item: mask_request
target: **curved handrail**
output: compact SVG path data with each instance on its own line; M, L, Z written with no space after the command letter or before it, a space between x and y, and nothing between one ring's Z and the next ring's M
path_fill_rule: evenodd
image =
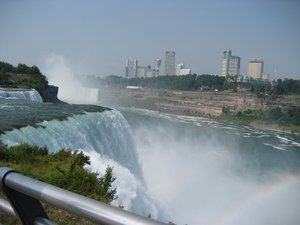
M0 170L0 177L1 181L0 186L10 202L23 224L28 224L24 222L22 217L30 215L32 213L31 221L42 214L43 218L48 219L43 209L44 208L38 209L41 205L39 201L45 202L79 216L95 222L103 224L122 225L126 224L135 225L162 225L163 223L133 213L83 196L31 178L20 174L8 167L2 167ZM37 212L22 212L27 209L26 205L35 206ZM22 203L24 207L19 205Z

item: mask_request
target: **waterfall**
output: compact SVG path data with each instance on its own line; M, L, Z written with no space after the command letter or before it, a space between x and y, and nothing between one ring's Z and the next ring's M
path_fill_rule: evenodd
M54 152L60 149L65 148L73 150L80 150L90 156L92 163L90 169L100 172L103 172L108 165L113 166L114 173L117 178L115 186L117 189L119 197L116 204L121 203L127 208L146 217L150 212L153 216L158 215L158 210L145 189L141 168L138 161L138 157L135 144L132 135L130 127L128 123L120 112L115 110L107 110L103 112L88 112L71 116L62 121L57 120L45 121L34 126L27 126L19 129L15 129L6 132L0 136L0 141L6 145L11 146L26 142L33 145L43 146L47 146L50 152Z
M39 102L43 102L43 101L41 97L38 92L34 89L28 90L30 89L13 89L1 88L0 91L0 98L9 99L20 99L32 101Z

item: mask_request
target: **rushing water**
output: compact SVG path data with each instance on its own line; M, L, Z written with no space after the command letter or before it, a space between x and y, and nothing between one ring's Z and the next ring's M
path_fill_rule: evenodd
M5 99L19 99L31 101L38 102L43 102L42 98L41 97L38 92L34 89L29 90L27 89L14 89L0 88L0 98Z
M300 137L280 132L269 132L230 123L222 123L207 119L193 117L177 116L142 110L124 108L119 111L92 106L41 103L18 100L1 100L0 101L0 141L6 144L12 145L24 142L48 147L52 152L62 148L81 150L91 157L91 170L104 172L106 165L114 166L114 173L117 178L115 185L119 198L115 204L122 203L128 209L147 216L150 212L152 217L181 224L247 224L251 225L276 224L297 224L300 220L299 210L300 206Z
M150 213L156 218L161 217L159 212L153 201L148 195L144 183L142 172L137 155L136 148L129 125L120 112L97 106L87 105L77 105L42 103L35 103L22 100L0 100L0 115L2 119L0 122L2 133L0 136L0 141L6 145L11 146L26 142L33 145L46 146L52 152L65 148L73 150L80 150L91 157L91 164L90 169L97 171L102 174L108 165L113 167L114 175L118 178L114 184L118 191L118 199L113 203L117 205L122 204L125 208L146 216ZM11 129L13 125L18 125L17 128Z
M132 129L147 186L151 195L169 214L169 219L178 224L247 224L252 225L275 224L298 224L300 217L299 213L300 205L300 138L294 135L278 132L265 131L229 123L222 123L207 119L192 117L170 115L143 110L129 109L120 109L129 123Z

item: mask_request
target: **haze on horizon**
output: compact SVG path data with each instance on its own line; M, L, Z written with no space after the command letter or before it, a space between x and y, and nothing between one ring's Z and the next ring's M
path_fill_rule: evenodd
M273 80L275 69L278 77L300 79L300 1L296 0L230 0L226 1L220 0L153 0L149 1L127 0L91 0L87 1L81 0L72 1L46 0L42 1L34 0L23 1L11 0L0 0L0 61L5 61L13 64L24 63L30 65L37 65L43 70L48 59L56 56L63 57L67 65L77 74L114 75L124 75L125 59L138 59L140 65L153 65L154 59L161 58L164 66L164 53L167 49L176 51L176 63L183 63L195 73L200 74L221 74L222 52L230 48L233 54L241 57L241 74L247 74L249 60L255 57L264 60L265 64L264 71L271 74Z

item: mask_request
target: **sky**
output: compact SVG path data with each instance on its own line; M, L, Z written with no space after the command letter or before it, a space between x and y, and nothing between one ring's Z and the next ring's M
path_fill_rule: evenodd
M220 74L221 70L223 50L231 49L233 55L241 56L241 74L247 74L248 62L251 58L259 58L264 60L264 72L270 73L271 78L289 78L300 79L300 0L294 0L25 0L0 0L0 60L13 64L24 63L28 65L37 65L43 72L48 60L56 57L63 58L65 63L77 74L92 74L101 76L110 75L124 75L126 59L137 59L140 65L153 65L156 58L162 58L161 75L164 70L164 53L167 49L176 51L176 63L183 63L195 73L200 74Z

